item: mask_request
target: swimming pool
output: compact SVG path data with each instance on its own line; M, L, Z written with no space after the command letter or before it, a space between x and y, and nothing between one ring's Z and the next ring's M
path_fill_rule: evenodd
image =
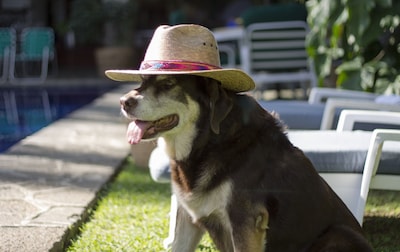
M10 123L6 115L5 104L2 99L0 102L0 153L5 151L20 140L30 135L53 122L64 117L73 111L91 102L96 98L109 91L115 86L104 85L96 86L91 85L85 86L75 85L71 87L52 87L46 88L49 98L52 117L51 121L47 121L40 98L40 93L42 89L35 87L13 88L16 97L18 112L18 123ZM11 90L3 89L0 92L5 92Z

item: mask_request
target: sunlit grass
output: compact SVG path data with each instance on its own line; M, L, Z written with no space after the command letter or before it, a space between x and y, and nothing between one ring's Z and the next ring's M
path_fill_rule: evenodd
M72 245L66 251L164 251L163 245L163 241L168 235L170 200L171 192L169 184L163 184L155 183L150 177L148 171L135 167L133 161L129 158L116 178L105 190L101 196L89 222L85 223L80 229L80 234L72 241ZM198 251L216 251L212 243L208 237L205 237L199 246Z
M128 158L115 180L107 186L99 198L98 203L92 213L89 221L80 228L80 232L73 240L67 251L150 251L165 251L162 245L164 240L168 235L170 200L171 191L169 184L161 184L153 182L147 170L135 166L133 160ZM400 251L398 243L400 239L400 192L380 191L371 191L368 199L363 227L367 237L373 245L376 251L389 252ZM198 247L197 251L208 252L217 251L208 236L205 236Z

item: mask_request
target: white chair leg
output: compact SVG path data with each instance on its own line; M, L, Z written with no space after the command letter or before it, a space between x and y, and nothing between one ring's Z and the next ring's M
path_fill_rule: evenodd
M51 122L52 118L52 114L51 109L49 98L48 92L46 90L42 90L41 94L43 110L45 118L47 122Z
M3 64L2 75L0 79L0 83L5 83L7 80L8 76L8 72L10 57L10 50L7 46L4 50L3 57Z
M10 90L12 91L5 91L3 94L4 101L6 110L6 114L7 120L9 124L18 124L19 122L18 110L17 107L15 95L14 91Z
M400 130L382 129L375 129L371 137L370 144L368 151L364 168L364 173L362 182L361 187L361 201L359 201L358 213L357 215L362 218L368 195L371 182L376 174L377 170L380 160L383 145L385 141L400 141Z
M178 205L176 196L173 193L171 196L171 206L170 213L169 230L169 234L167 238L163 241L163 245L165 249L166 249L170 248L175 238L175 233L177 217Z

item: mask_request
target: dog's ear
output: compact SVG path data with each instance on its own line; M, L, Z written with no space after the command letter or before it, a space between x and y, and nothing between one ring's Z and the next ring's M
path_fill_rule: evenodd
M226 117L231 110L233 105L233 101L228 95L225 89L222 88L219 82L212 80L207 84L207 90L209 94L210 98L210 122L212 131L216 134L219 134L220 130L220 124Z

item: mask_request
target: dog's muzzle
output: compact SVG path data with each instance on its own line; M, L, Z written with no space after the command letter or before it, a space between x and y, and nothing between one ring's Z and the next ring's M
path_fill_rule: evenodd
M129 111L130 111L136 107L138 103L137 99L131 96L122 96L120 99L121 108L126 112L129 113Z
M143 139L152 139L156 138L158 134L172 129L177 126L179 122L179 118L177 114L172 114L153 121L147 121L136 119L129 123L127 133L128 142L131 144L135 144L139 143Z
M120 101L121 107L124 112L128 118L133 119L128 126L127 134L128 142L131 144L135 144L139 143L143 139L152 139L156 137L160 133L170 130L178 125L179 121L179 116L176 114L172 114L164 116L155 120L147 120L143 118L138 118L133 112L136 107L137 107L138 101L131 93L130 95L121 96Z

